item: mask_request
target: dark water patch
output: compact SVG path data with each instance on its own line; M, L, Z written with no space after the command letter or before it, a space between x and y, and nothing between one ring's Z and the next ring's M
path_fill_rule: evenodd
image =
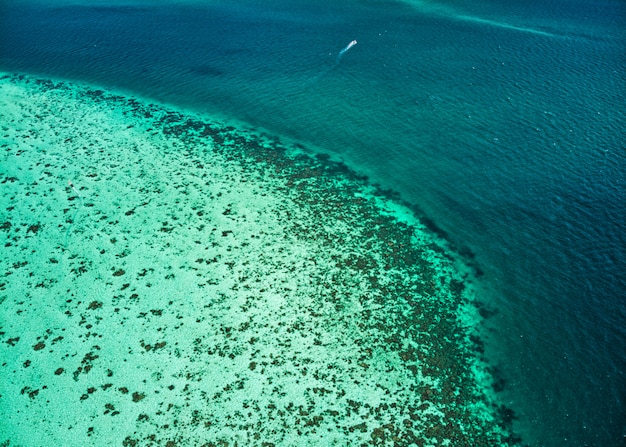
M73 15L79 12L85 12L101 14L119 14L140 13L144 13L153 10L153 8L146 7L142 7L135 5L122 5L118 4L104 5L89 5L75 4L73 5L68 5L56 7L52 7L51 10L54 11L64 12Z
M208 65L197 65L190 68L189 71L190 73L202 76L211 77L217 77L225 75L224 71L214 66Z

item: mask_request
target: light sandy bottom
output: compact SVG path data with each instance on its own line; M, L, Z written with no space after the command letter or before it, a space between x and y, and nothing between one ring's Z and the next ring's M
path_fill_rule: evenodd
M407 210L389 200L340 163L306 155L274 140L92 88L8 75L0 79L0 229L3 239L0 287L0 441L12 446L149 446L219 446L494 445L505 444L504 410L489 398L491 378L478 360L480 344L473 335L480 320L471 292L452 257Z

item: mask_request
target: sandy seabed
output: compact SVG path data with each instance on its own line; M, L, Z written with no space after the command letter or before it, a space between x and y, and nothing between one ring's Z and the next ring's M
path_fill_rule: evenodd
M0 73L0 233L4 241L0 263L0 446L359 446L478 446L513 445L507 410L495 401L489 369L480 359L481 344L476 335L481 321L467 268L403 206L390 199L343 164L254 132L91 87Z

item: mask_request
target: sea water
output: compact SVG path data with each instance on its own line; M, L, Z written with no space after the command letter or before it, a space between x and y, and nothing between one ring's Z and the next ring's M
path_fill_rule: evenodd
M29 74L97 85L215 117L225 123L301 144L307 152L331 154L406 205L475 269L477 292L484 304L481 336L501 400L512 410L514 429L530 445L621 445L625 433L624 320L625 189L624 184L624 8L620 2L465 2L309 2L305 4L284 0L257 4L240 0L231 4L190 2L17 2L1 7L0 68L6 72ZM336 64L338 52L354 39L360 42Z

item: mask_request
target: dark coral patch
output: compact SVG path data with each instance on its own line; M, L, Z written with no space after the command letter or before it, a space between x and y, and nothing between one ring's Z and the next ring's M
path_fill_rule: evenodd
M29 226L27 230L27 234L30 233L36 234L40 229L41 228L41 224L37 223L39 224L34 224Z

